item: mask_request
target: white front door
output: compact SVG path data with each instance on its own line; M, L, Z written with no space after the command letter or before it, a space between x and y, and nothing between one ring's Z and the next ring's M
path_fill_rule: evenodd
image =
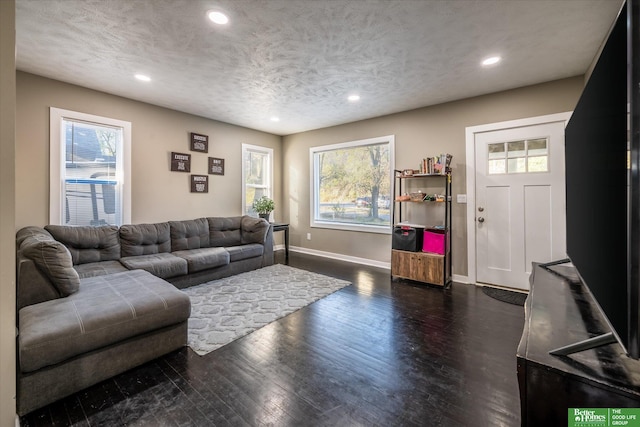
M474 133L476 182L475 195L476 281L484 283L525 290L529 290L529 278L533 262L548 262L566 257L566 228L564 146L564 121L545 123L498 129Z

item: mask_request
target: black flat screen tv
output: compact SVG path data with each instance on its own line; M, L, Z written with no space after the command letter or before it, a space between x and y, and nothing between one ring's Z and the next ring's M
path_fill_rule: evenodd
M581 280L591 293L609 323L611 333L593 339L591 343L577 343L550 353L563 355L616 341L621 344L628 356L638 360L639 348L640 226L640 119L638 113L640 106L640 38L640 0L628 0L622 7L565 130L567 251L568 258L575 267Z

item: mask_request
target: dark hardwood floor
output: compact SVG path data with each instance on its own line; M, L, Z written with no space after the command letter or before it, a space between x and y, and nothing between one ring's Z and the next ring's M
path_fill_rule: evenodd
M389 271L345 262L292 253L288 265L351 281L353 284L286 317L202 357L186 347L27 415L20 420L23 426L423 426L520 426L519 394L516 373L516 350L523 328L524 312L522 307L492 299L475 286L454 283L446 289L391 279ZM277 262L285 263L282 251L276 253Z

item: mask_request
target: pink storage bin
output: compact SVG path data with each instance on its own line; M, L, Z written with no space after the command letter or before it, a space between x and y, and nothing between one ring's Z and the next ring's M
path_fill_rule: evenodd
M423 244L422 251L444 255L445 251L445 234L425 230L424 233Z

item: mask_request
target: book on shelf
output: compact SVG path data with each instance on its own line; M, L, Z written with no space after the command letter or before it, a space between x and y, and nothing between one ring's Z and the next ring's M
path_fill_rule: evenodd
M452 155L445 153L438 156L423 158L420 164L419 174L424 175L428 175L439 174L444 175L450 171L450 167L452 158Z

